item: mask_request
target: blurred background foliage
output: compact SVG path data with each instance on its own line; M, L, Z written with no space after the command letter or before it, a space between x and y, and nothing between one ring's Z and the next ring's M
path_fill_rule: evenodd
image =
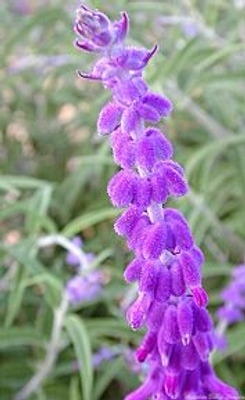
M84 239L86 249L102 259L102 271L107 275L106 286L98 299L70 309L65 318L57 360L30 399L47 400L67 399L74 400L113 400L119 398L137 384L137 378L130 369L125 354L139 342L142 333L131 332L124 320L123 305L130 300L131 293L122 278L123 269L130 257L123 242L113 233L113 221L118 212L111 207L106 194L106 183L116 170L111 158L109 141L96 135L96 121L99 110L109 96L98 84L79 80L75 70L89 71L93 60L90 55L80 54L73 47L74 36L72 27L77 1L45 0L6 0L1 3L0 48L0 170L0 230L1 234L0 253L0 314L2 323L0 330L0 353L1 365L0 384L1 400L17 399L15 395L37 371L45 358L56 310L61 300L65 283L72 273L65 261L65 251L54 246L38 250L38 239L43 236L58 233L68 238L79 235ZM173 204L184 212L190 222L197 242L205 253L207 262L203 271L206 287L210 294L210 310L214 313L220 303L219 291L228 281L232 266L243 261L245 249L245 135L244 131L245 87L245 4L243 0L216 0L132 1L128 0L106 1L87 1L88 6L97 7L116 19L121 9L129 12L131 23L130 44L149 47L159 43L159 51L146 70L146 77L152 89L168 95L175 105L172 117L161 126L174 143L176 158L185 168L191 187L190 195ZM245 393L244 367L245 359L245 326L243 322L228 330L229 348L214 358L219 375ZM119 349L117 356L93 370L91 357L102 345Z

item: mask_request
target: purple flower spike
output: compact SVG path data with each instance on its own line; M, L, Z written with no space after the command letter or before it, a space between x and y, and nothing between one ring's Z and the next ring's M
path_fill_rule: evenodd
M81 50L93 52L99 56L91 72L79 76L101 81L102 85L112 93L112 99L101 111L98 121L98 130L101 135L110 134L113 158L121 169L108 183L108 193L114 207L127 207L114 225L117 234L125 237L128 246L134 253L134 258L125 269L124 276L127 283L137 283L138 297L128 310L126 317L132 329L146 328L146 333L136 353L139 362L143 364L147 360L148 374L144 383L123 400L179 400L208 399L219 393L227 400L235 391L219 381L210 367L208 360L215 338L212 321L206 308L208 297L202 286L202 266L205 257L196 245L189 225L184 216L179 211L168 207L167 200L184 196L189 191L183 168L173 158L173 146L158 128L146 124L156 124L163 118L170 116L173 108L171 101L160 93L152 92L144 78L144 69L157 50L157 45L150 50L128 46L123 42L130 27L127 14L123 13L118 21L112 22L103 14L98 11L91 11L81 5L77 14L75 29L78 36L77 45ZM238 315L244 308L244 297L240 291L245 290L240 277L245 275L241 269L235 275L240 282L223 293L223 298L226 303L219 313L222 318L231 321L238 320Z

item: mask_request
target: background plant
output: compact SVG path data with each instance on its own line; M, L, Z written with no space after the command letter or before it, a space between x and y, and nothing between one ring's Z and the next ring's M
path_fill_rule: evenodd
M86 252L93 252L108 281L102 293L95 301L83 303L69 310L61 332L59 355L48 376L32 399L98 399L114 399L115 389L121 396L137 385L125 361L126 349L139 343L140 335L131 332L124 322L122 307L130 298L122 278L122 271L129 257L122 242L113 233L111 224L117 212L111 208L106 193L106 183L115 171L107 142L98 139L95 131L97 115L107 96L100 86L78 80L75 74L76 69L89 70L89 57L78 54L72 45L73 39L72 22L76 4L67 1L65 6L61 1L17 1L11 0L2 5L0 34L2 44L0 53L1 105L0 193L1 271L0 289L1 303L0 355L1 359L1 399L11 399L36 372L44 360L52 330L55 312L59 307L67 281L74 272L65 262L66 252L57 246L38 248L38 242L42 236L57 234L69 239L76 235L82 235ZM132 43L149 47L158 42L160 46L158 54L146 70L147 79L152 89L162 93L163 89L176 106L166 131L175 147L176 158L186 169L192 192L177 204L190 222L198 245L203 249L208 261L204 269L205 285L211 295L210 309L215 311L220 302L219 291L228 278L232 265L243 261L245 245L245 211L244 206L245 184L244 86L244 6L238 1L179 1L174 2L120 1L115 2L89 1L88 6L97 7L115 18L123 8L130 14ZM220 377L244 391L244 322L228 329L229 348L213 358ZM121 355L103 363L94 371L92 367L92 354L104 346L119 347ZM79 371L76 359L83 365Z

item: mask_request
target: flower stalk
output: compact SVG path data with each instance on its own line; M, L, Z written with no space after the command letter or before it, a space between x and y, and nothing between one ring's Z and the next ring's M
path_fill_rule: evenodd
M143 384L130 394L124 400L146 400L150 398L155 400L203 398L238 399L237 391L218 379L209 361L209 356L213 348L213 326L211 318L206 308L208 297L202 285L202 266L204 262L204 256L196 244L187 221L181 212L167 206L167 200L172 197L178 198L188 194L188 186L183 169L173 158L173 146L165 135L155 126L163 118L169 117L173 108L171 101L167 98L151 91L143 77L143 71L157 50L157 45L150 50L128 46L124 42L129 29L129 19L126 13L122 13L119 21L112 22L103 13L80 6L77 12L75 31L78 38L75 43L79 50L95 53L98 58L90 73L79 72L80 77L101 82L105 88L111 90L112 100L104 106L99 115L97 126L100 135L110 135L113 157L120 170L111 179L108 185L108 194L113 206L125 209L114 225L117 234L124 237L130 250L134 253L134 258L126 268L124 274L125 279L129 284L137 282L138 296L127 311L127 320L132 329L146 328L146 333L136 353L139 364L147 362L149 366L148 376Z

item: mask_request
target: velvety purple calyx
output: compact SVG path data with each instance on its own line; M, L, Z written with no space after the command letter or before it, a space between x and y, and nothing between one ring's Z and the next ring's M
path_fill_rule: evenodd
M181 360L180 353L181 349L179 345L175 345L172 349L168 364L165 371L164 384L164 388L166 393L171 399L175 399L179 396L181 388L181 381L180 377L181 371Z
M158 222L154 224L148 229L147 236L143 244L143 253L144 257L147 258L158 259L165 247L166 241L166 228L163 222Z
M186 289L186 286L184 280L182 268L178 260L174 260L172 264L171 265L170 271L171 273L171 290L173 295L176 296L181 296L185 293Z
M109 182L107 190L112 202L114 206L119 207L124 207L129 205L133 199L135 192L136 176L133 172L124 170L117 173Z
M155 297L154 295L155 300L161 303L165 302L170 298L171 292L171 274L169 270L164 266L160 263L159 269L155 291Z
M146 263L144 259L136 258L129 263L124 272L124 276L125 280L129 283L131 283L140 279L142 270L145 266L145 262Z
M141 343L140 347L138 348L136 352L136 356L139 362L144 362L148 354L153 351L154 347L156 346L157 340L157 333L154 331L149 331L145 336Z
M163 320L164 314L167 308L167 303L162 304L157 302L152 302L148 312L146 324L147 323L148 330L158 332L162 324Z
M157 203L165 203L169 195L168 189L167 188L166 181L165 177L161 174L157 172L153 172L150 177L151 186L152 190L152 200L156 202Z
M108 134L115 130L119 125L121 116L122 114L122 107L118 104L114 102L110 102L104 106L100 113L97 124L98 132L102 135Z
M156 164L154 169L154 173L162 177L162 183L166 188L167 191L169 195L171 195L175 197L180 197L185 195L188 191L188 187L187 183L185 179L175 167L175 166L171 164L167 161L161 161Z
M181 352L181 364L184 369L187 370L191 371L196 369L199 364L200 360L199 355L192 341L186 345L182 347Z
M151 107L156 110L161 117L165 117L169 115L171 112L173 108L172 104L168 98L159 95L154 93L148 92L144 97L142 101L144 105Z
M142 244L143 244L146 237L147 236L149 227L151 226L149 217L146 215L142 215L139 221L138 221L133 229L130 234L129 234L127 243L129 248L135 251L136 255L141 257L143 256L142 251Z
M133 47L126 47L118 56L116 60L119 65L123 68L133 71L142 70L147 64L150 59L155 53L157 50L157 46L154 46L151 50L141 49L140 49Z
M170 159L173 155L173 147L169 140L165 137L159 129L151 127L150 127L146 129L145 133L145 137L154 145L156 153L158 159L165 160Z
M196 332L192 339L199 356L202 361L206 361L208 358L211 348L208 334L205 332Z
M117 220L114 225L115 231L116 231L118 235L125 236L129 236L132 231L136 225L140 220L141 214L140 210L136 207L134 206L130 206Z
M186 300L188 301L183 301L179 302L177 309L177 313L178 325L181 337L182 342L184 346L188 345L190 342L193 330L193 322L194 324L193 317L193 312L190 301Z
M208 309L198 307L196 304L192 303L193 314L194 316L196 329L202 332L210 332L213 326L211 318L207 310Z
M136 300L130 307L127 312L127 319L129 324L133 330L136 330L142 327L145 322L146 316L151 303L151 299L147 294L143 293L141 293Z
M201 272L200 265L195 257L190 252L183 251L179 256L179 262L182 267L184 280L187 287L190 288L193 295L194 300L198 306L205 306L207 303L207 296L205 290L201 286Z
M150 183L148 179L146 178L141 177L137 177L135 184L135 190L134 197L132 201L133 204L143 209L147 208L150 205L152 197L152 188Z
M194 243L192 235L189 227L186 221L183 216L179 213L172 209L166 209L164 216L166 221L169 225L170 226L174 236L175 236L175 243L178 248L179 249L183 250L187 250L192 248Z
M178 324L177 314L177 310L176 306L172 305L169 305L169 306L165 312L162 326L159 332L159 337L161 337L163 341L164 341L170 344L174 344L178 342L180 338L180 334Z
M146 261L143 266L141 272L141 274L139 282L139 288L140 292L144 292L153 295L156 287L158 275L158 267L155 262L150 261Z
M111 138L111 144L113 153L114 161L123 168L128 169L133 168L135 164L136 160L136 151L135 144L129 135L123 133L120 128L118 128L112 133Z

